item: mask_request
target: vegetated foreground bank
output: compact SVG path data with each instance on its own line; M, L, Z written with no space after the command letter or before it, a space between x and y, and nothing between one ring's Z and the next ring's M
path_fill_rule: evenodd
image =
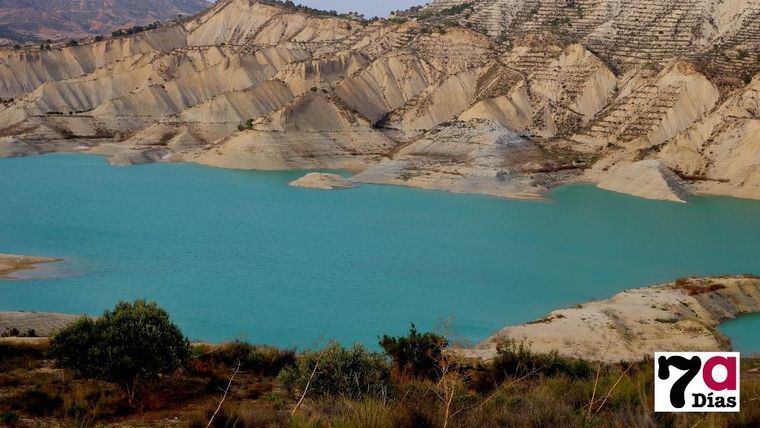
M97 320L83 319L60 332L49 344L0 344L0 424L11 426L164 426L168 423L189 427L330 426L408 427L571 426L718 426L754 427L760 425L760 406L753 405L760 397L760 360L742 360L742 412L737 414L653 414L653 362L609 364L562 358L555 353L535 354L523 342L501 341L492 362L473 361L442 353L448 342L444 336L411 329L407 335L381 338L382 352L374 352L358 345L347 349L335 344L302 353L236 342L216 346L190 345L161 309L153 304L140 301L120 304Z

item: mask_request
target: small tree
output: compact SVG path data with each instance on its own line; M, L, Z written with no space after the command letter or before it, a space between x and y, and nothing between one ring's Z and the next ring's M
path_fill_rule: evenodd
M432 379L438 376L437 370L441 359L442 350L448 345L447 339L443 336L428 332L422 334L418 333L416 327L412 322L408 336L393 337L384 335L379 344L391 358L395 364L398 371L402 373L408 372L416 376L424 376Z
M114 382L123 388L130 405L133 405L136 394L142 383L153 380L162 375L172 374L186 362L190 355L189 343L177 326L170 321L168 314L155 303L149 303L143 300L138 300L132 303L120 301L112 311L105 311L102 317L96 320L84 317L61 331L52 339L51 354L61 366L72 369L84 376Z

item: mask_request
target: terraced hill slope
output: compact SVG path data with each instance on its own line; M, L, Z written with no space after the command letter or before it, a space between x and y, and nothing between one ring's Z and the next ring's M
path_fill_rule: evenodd
M337 16L273 1L223 0L190 20L133 35L73 46L0 51L0 155L9 156L72 150L108 155L113 164L186 161L231 168L279 169L296 168L346 168L358 172L354 180L515 197L535 197L554 185L574 181L598 182L605 188L647 197L680 201L696 191L760 199L760 40L757 23L758 1L655 0L549 1L517 0L442 1L383 20L367 21L351 16Z
M0 40L8 44L49 40L78 38L100 34L108 34L117 29L139 25L146 25L154 22L174 18L179 14L191 15L206 9L211 4L203 0L0 0Z

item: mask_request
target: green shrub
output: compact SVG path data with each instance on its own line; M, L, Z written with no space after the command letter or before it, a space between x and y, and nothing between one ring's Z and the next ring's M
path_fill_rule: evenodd
M295 352L291 350L281 350L273 347L252 345L242 341L237 340L222 345L213 349L202 356L199 359L208 361L214 365L218 365L222 364L233 368L239 361L242 370L262 376L276 376L284 368L290 366L294 366L296 361Z
M497 356L490 363L480 367L472 375L471 385L477 390L484 391L494 388L509 378L534 378L542 376L556 376L561 375L576 379L589 379L593 371L587 362L580 360L572 360L560 357L556 351L545 354L537 354L532 352L529 343L524 340L520 341L510 339L497 343Z
M51 346L51 355L61 366L72 369L84 376L114 382L123 388L131 405L140 384L174 372L184 364L189 357L189 344L177 326L171 322L167 313L156 304L139 300L132 303L124 302L118 303L113 311L106 311L97 321L84 317L61 331L53 338Z
M322 350L314 352L305 352L298 357L295 366L283 369L278 378L279 382L289 391L319 396L341 396L353 399L361 399L365 397L381 397L386 396L391 388L390 369L383 355L367 350L363 345L355 345L350 348L344 348L337 344L331 344Z
M399 373L407 373L417 376L432 378L436 377L442 350L448 345L448 341L442 336L429 332L422 334L418 333L415 325L411 324L408 336L393 337L384 335L379 344L392 359Z

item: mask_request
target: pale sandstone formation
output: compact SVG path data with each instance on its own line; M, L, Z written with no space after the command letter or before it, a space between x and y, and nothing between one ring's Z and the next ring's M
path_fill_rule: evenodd
M34 269L37 264L57 262L62 260L56 258L36 257L11 254L0 254L0 278L10 278L12 273L22 270Z
M760 189L760 79L756 78L745 88L730 95L722 105L705 118L667 143L659 155L665 164L687 176L694 178L697 190L704 193L727 194L739 197L756 198Z
M535 322L506 328L472 349L455 350L467 357L490 359L496 357L496 347L499 342L508 339L527 342L534 352L545 353L555 350L562 356L604 362L636 361L653 356L654 351L712 351L731 350L730 341L717 330L719 323L746 313L760 312L760 277L724 277L683 279L672 283L625 291L605 300L587 303L573 308L558 310Z
M760 199L758 81L743 82L760 69L760 5L754 0L715 2L646 0L642 5L614 0L547 1L477 0L459 14L443 10L462 1L438 0L419 13L400 14L407 22L312 15L252 0L222 0L186 22L134 35L71 47L57 45L51 50L0 50L0 156L22 156L58 151L79 151L105 155L115 165L186 161L227 168L275 170L340 168L360 172L355 180L512 197L535 197L553 186L568 182L589 182L640 196L682 200L692 191Z
M366 183L403 185L463 193L482 193L497 196L517 198L536 198L550 186L548 174L539 172L544 166L544 157L540 148L494 121L473 121L435 129L397 152L392 159L383 161L356 175L353 180ZM547 184L541 184L545 179Z
M317 189L321 189L325 190L338 189L352 188L357 186L353 182L337 174L325 173L309 173L298 179L290 182L290 186Z
M616 168L597 184L600 188L617 192L629 194L648 199L656 199L687 203L687 197L693 194L689 186L674 173L656 160L645 160L626 165L622 165Z

